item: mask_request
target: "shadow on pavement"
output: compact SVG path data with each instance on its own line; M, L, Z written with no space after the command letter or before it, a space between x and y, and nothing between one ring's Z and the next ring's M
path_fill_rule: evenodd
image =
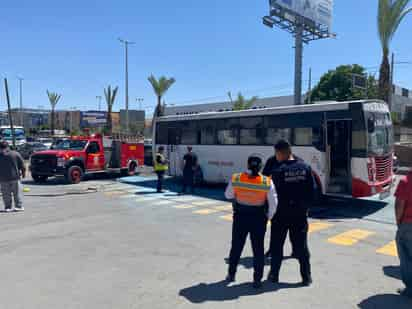
M403 309L408 309L412 308L412 300L398 295L392 294L380 294L378 295L372 296L361 302L358 307L362 309L386 309L390 308Z
M361 199L347 198L329 198L321 204L311 208L309 212L309 217L316 219L336 219L355 218L360 219L366 217L375 213L381 210L389 205L389 203L384 201L365 200Z
M219 200L225 200L224 193L224 185L203 185L196 187L193 194L191 193L190 195L207 198ZM121 179L121 182L131 185L134 185L154 190L151 192L147 191L143 192L138 192L135 194L150 194L156 191L157 179L153 178L149 178L136 181L135 177L126 177ZM182 188L181 182L175 178L165 178L163 187L164 189L170 191L170 193L165 193L164 196L174 196L180 192Z
M37 186L45 186L66 185L71 185L66 181L64 177L51 177L46 180L48 181L42 182L34 182L31 177L22 180L22 184L26 185ZM119 174L101 173L98 173L94 174L88 174L83 177L82 182L85 182L93 180L111 180L119 178Z
M184 297L192 303L203 303L209 301L225 301L234 300L244 296L249 296L260 295L265 293L274 292L283 289L297 288L301 287L301 283L284 283L274 284L264 281L262 289L254 289L251 283L243 283L236 285L231 284L229 287L227 281L223 280L215 283L202 283L188 288L182 289L179 293L179 295Z
M400 266L384 266L383 269L383 271L386 276L400 280L401 280L401 275Z

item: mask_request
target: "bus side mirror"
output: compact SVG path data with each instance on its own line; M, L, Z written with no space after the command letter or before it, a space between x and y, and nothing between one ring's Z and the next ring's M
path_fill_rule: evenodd
M368 133L372 133L375 132L375 119L373 117L369 117L367 123L367 127Z

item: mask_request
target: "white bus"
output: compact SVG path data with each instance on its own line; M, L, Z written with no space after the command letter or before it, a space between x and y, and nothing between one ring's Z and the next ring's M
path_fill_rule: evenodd
M24 144L27 142L24 127L20 126L14 126L14 130L16 142L16 146ZM6 141L11 145L12 143L12 131L10 126L1 126L0 129L0 138Z
M170 173L173 177L182 175L181 164L182 158L186 151L186 146L191 145L198 157L205 181L219 183L228 181L232 173L245 170L248 155L255 154L265 160L274 154L273 145L282 137L292 142L294 153L311 165L318 185L324 194L359 197L364 197L389 191L393 180L393 126L387 105L384 101L368 100L366 101L334 102L251 110L201 113L190 115L178 115L159 117L156 121L156 146L165 146L170 163Z

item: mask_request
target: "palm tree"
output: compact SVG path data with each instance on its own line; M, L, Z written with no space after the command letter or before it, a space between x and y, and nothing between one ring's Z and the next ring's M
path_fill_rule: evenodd
M61 95L53 92L49 92L47 89L47 93L49 101L51 105L51 132L52 136L54 136L55 126L55 108L61 97Z
M383 55L382 62L380 67L379 86L379 94L380 98L388 102L391 89L390 80L390 70L391 70L389 62L390 44L402 20L408 13L412 11L412 8L406 8L411 0L379 0L378 15L377 17L378 21L378 32L381 43Z
M153 88L154 92L157 97L157 105L155 110L154 117L158 117L162 115L163 111L162 100L162 98L171 86L175 83L175 79L173 78L166 78L165 76L161 76L158 80L152 74L148 79Z
M107 133L110 135L112 135L112 110L116 97L118 91L118 87L116 87L112 90L110 84L108 87L104 89L105 101L106 99L107 107L107 123L106 127L107 129Z
M258 97L256 96L251 97L253 98L247 99L239 92L236 101L233 101L232 97L231 92L228 92L228 94L230 101L231 101L233 110L237 111L249 109L253 107L253 104L257 101Z

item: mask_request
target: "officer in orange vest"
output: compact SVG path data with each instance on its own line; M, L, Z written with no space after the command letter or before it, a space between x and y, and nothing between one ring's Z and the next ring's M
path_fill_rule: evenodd
M234 174L225 191L225 198L233 200L233 216L232 241L229 259L229 268L226 280L229 282L235 281L235 276L237 268L246 239L249 233L251 241L254 258L254 279L253 288L260 288L262 285L261 281L263 276L264 264L264 240L268 218L270 221L276 212L277 204L277 194L271 178L260 174L262 167L262 161L259 157L253 156L248 157L248 173Z

